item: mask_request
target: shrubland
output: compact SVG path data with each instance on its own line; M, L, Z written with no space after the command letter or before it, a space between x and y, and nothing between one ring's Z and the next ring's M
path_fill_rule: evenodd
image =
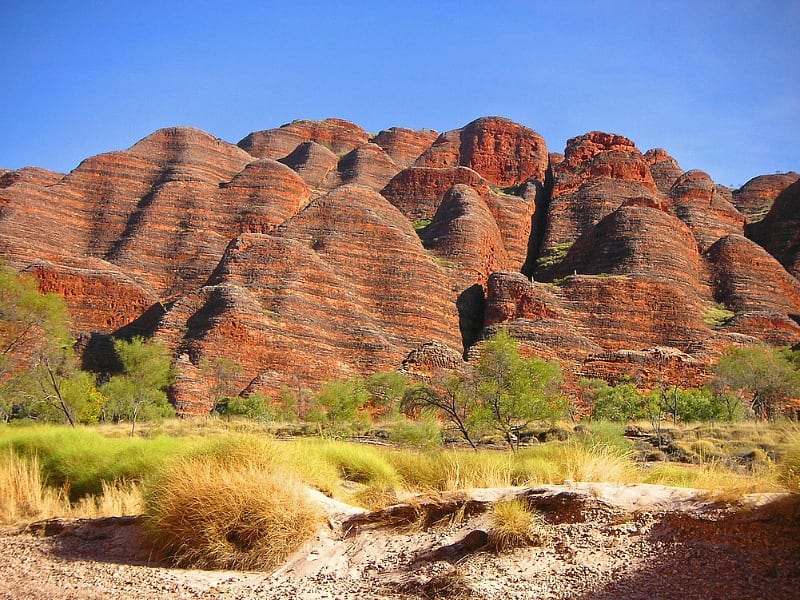
M800 436L792 399L800 395L800 353L759 347L731 349L722 356L708 388L690 389L660 384L644 389L631 380L581 380L569 400L561 388L562 374L557 364L521 355L517 342L503 330L483 342L479 357L457 370L434 372L415 382L399 371L328 381L318 391L283 389L276 399L257 394L237 396L229 381L241 368L224 358L200 365L212 382L214 413L202 421L175 421L166 394L173 376L166 348L142 337L112 341L119 368L115 373L94 374L79 370L63 320L66 314L57 298L38 296L30 281L0 270L0 341L5 349L0 362L0 510L0 521L7 526L52 516L145 515L154 549L177 564L226 568L271 568L315 531L320 520L308 496L308 489L368 508L379 508L415 495L481 487L529 486L573 481L664 484L705 489L718 498L736 498L745 493L800 489ZM495 544L498 550L542 534L529 528L537 522L525 506L509 505L494 512ZM586 416L579 424L566 419L578 413Z

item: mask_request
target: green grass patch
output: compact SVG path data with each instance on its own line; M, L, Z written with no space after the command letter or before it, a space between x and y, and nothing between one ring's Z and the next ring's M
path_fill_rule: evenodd
M706 324L712 327L722 327L726 325L735 317L735 313L727 309L721 303L720 305L712 306L705 309L703 313L703 319Z
M106 437L99 430L84 427L70 428L54 425L42 426L41 425L0 428L0 447L11 448L16 454L28 458L37 457L43 476L49 485L67 490L70 500L75 501L84 496L102 494L104 483L108 485L121 481L140 481L155 470L166 458L184 451L193 441L189 438L156 437L151 439Z
M414 228L417 232L420 232L431 224L432 220L428 218L421 219L415 220L412 224Z
M559 265L565 258L574 243L567 243L557 244L549 248L537 258L536 264L538 269L548 269Z

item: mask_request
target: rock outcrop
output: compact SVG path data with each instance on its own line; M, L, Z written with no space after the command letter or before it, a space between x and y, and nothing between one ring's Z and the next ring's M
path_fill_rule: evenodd
M372 142L380 146L395 163L402 168L406 168L412 165L419 157L425 151L434 143L438 136L437 132L430 130L415 130L397 127L393 127L389 129L381 131L373 138Z
M541 136L532 130L501 117L486 117L474 121L463 128L440 135L430 148L417 159L415 165L421 167L440 168L462 166L473 169L492 185L502 187L513 186L532 179L544 182L549 161L549 156L545 142Z
M782 264L785 269L800 280L800 178L792 184L782 190L773 203L769 211L762 221L753 224L748 228L748 232L752 238L759 243Z
M672 209L678 217L688 225L695 237L701 252L705 251L720 238L729 234L742 234L744 230L744 218L718 190L711 178L703 171L693 170L685 173L676 180L670 189L669 193L672 199Z
M298 120L275 129L254 132L249 134L238 143L239 147L256 157L276 160L287 156L301 143L312 141L322 145L328 148L337 155L342 155L369 141L369 134L359 126L346 120L329 118L321 121Z
M213 276L196 301L177 307L164 318L163 334L196 364L201 357L221 354L243 366L250 379L259 378L256 391L274 394L283 386L293 386L297 378L307 385L318 384L334 375L347 376L396 368L413 348L429 339L459 348L458 317L443 275L433 259L427 254L410 223L380 195L365 187L348 185L312 202L301 214L268 235L243 234L233 239ZM375 248L391 248L392 252L375 252Z
M648 166L651 174L659 190L667 195L678 177L682 175L683 171L676 160L663 149L659 148L649 150L644 154L643 159Z
M592 133L568 140L564 155L564 160L553 168L554 181L539 252L540 256L548 260L562 252L603 218L629 200L638 200L642 202L656 204L660 202L662 195L657 188L646 162L631 140L618 135L599 132Z
M748 223L753 223L761 220L769 211L773 203L781 192L800 179L800 173L794 172L779 174L763 175L752 178L739 189L733 192L732 203L745 217Z
M504 327L520 340L524 352L561 361L572 384L581 376L614 378L629 374L645 386L655 381L698 386L708 379L708 368L726 346L760 341L780 345L800 343L800 174L755 177L739 190L725 189L701 171L684 171L662 148L643 153L625 136L596 131L568 140L563 154L551 152L537 132L503 118L486 116L448 133L390 127L374 136L344 120L302 121L252 133L235 146L191 127L158 130L128 149L88 158L66 176L41 169L0 170L0 255L8 265L36 276L42 290L64 295L86 365L108 365L109 334L155 335L169 344L179 374L172 397L181 414L206 413L213 404L205 361L224 356L243 367L230 384L245 393L277 394L282 387L313 388L327 379L404 368L421 376L434 369L459 367L479 340Z

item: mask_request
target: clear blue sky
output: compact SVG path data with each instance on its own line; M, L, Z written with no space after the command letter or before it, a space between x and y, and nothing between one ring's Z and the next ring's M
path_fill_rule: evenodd
M252 131L274 127L297 118L342 117L375 132L394 125L443 131L456 128L482 115L502 115L541 132L551 150L562 152L566 139L596 129L628 135L643 150L664 146L684 167L705 169L718 183L739 185L757 174L800 169L800 1L521 2L483 1L262 2L74 1L4 0L0 28L0 168L34 165L67 172L89 155L127 147L160 127L189 124L234 143Z

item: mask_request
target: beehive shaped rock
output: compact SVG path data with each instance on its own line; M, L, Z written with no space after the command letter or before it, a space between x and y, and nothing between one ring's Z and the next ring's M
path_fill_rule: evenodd
M781 191L763 220L750 226L747 231L753 239L759 243L782 264L787 271L793 274L795 278L800 279L800 179Z
M545 141L538 133L514 122L500 117L484 117L471 122L462 129L444 133L416 161L415 166L438 168L461 166L473 169L492 185L502 187L513 186L532 179L544 182L549 161L549 157Z
M313 141L328 148L337 155L342 155L369 141L369 134L358 125L342 119L329 118L321 121L300 120L272 129L253 132L249 134L239 142L238 146L253 156L260 158L269 158L275 160L285 157L295 150L297 146L305 142Z
M657 188L646 162L631 140L619 135L600 132L591 133L568 140L563 160L553 168L554 177L552 197L549 203L543 237L538 244L540 257L549 257L562 252L603 218L627 201L634 200L652 204L661 203L663 195Z
M379 132L372 141L383 149L396 165L402 168L410 167L425 150L429 148L438 137L437 131L429 130L415 130L398 127L393 127Z
M363 185L371 188L377 192L381 191L400 170L400 169L382 148L375 144L369 143L358 147L342 157L338 164L339 175L342 183Z
M212 291L202 292L203 300L192 305L196 310L182 310L165 318L164 333L187 330L183 338L172 342L196 358L220 351L245 367L246 377L259 382L261 392L274 393L283 385L292 385L293 378L316 384L335 375L351 375L395 368L414 346L430 339L459 348L458 316L444 276L423 247L409 222L380 195L363 186L344 186L318 200L269 235L243 234L232 242L210 282ZM375 248L392 248L392 252L375 252Z
M769 211L778 195L788 187L800 179L800 173L790 172L753 177L738 190L734 191L732 202L741 213L745 216L748 223L753 223L761 220Z
M286 157L279 159L280 162L288 166L298 173L309 187L317 189L330 189L340 182L336 169L339 159L331 150L313 141L308 141L300 144Z
M683 174L683 169L679 166L678 162L663 149L659 148L649 150L644 154L643 159L648 166L651 174L659 190L664 194L668 194L677 178Z
M692 170L681 175L674 183L670 190L670 195L673 201L673 210L677 216L689 226L695 237L701 252L705 251L720 238L730 234L744 234L744 217L724 196L717 191L717 187L708 175L702 171Z

